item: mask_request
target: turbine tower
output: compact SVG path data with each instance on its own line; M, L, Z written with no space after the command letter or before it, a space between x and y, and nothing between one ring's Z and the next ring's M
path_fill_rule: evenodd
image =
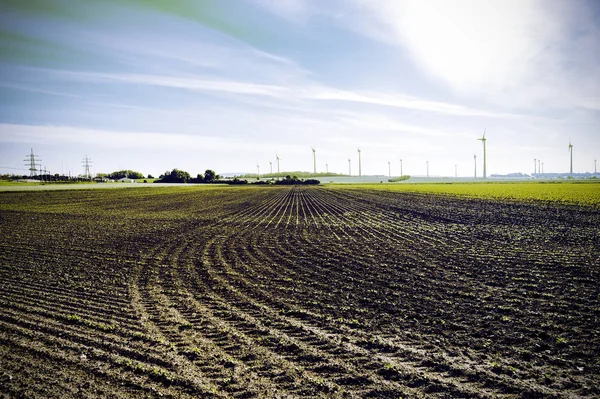
M485 137L486 129L484 129L484 133L482 137L483 138L476 139L482 141L483 145L483 177L485 180L486 176L486 141L487 139Z
M426 164L427 172L426 176L429 177L429 161L426 161Z
M538 173L537 172L537 160L538 159L534 158L534 174Z
M403 176L403 162L401 158L400 161L400 176Z
M541 173L541 159L538 159L538 174Z
M476 179L477 175L477 167L476 158L476 154L474 154L474 176Z
M280 157L279 159L277 152L276 154L277 170L278 175L280 172Z
M455 178L457 178L457 164L455 164Z
M594 174L595 174L597 173L596 168L597 159L594 159Z
M41 161L38 157L38 156L34 154L32 147L31 150L30 154L26 155L26 159L24 161L25 162L25 166L29 166L30 176L32 177L36 175L37 169L36 167L37 163L41 163Z
M392 162L388 161L388 177L392 178L391 177L391 163Z
M351 176L351 159L348 159L349 172L349 176Z
M270 167L270 174L274 173L273 172L272 167L272 161L269 161Z
M260 177L260 167L257 163L257 177Z
M328 165L326 162L326 172L328 175Z
M359 166L358 164L359 168L359 176L360 178L362 174L361 173L361 151L358 147L357 151L358 149Z
M544 162L542 162L541 165L541 172L543 175L544 171Z
M313 162L314 172L312 173L316 174L316 149L313 147L311 147L313 155Z
M570 161L570 175L574 174L573 173L573 146L571 142L569 142Z

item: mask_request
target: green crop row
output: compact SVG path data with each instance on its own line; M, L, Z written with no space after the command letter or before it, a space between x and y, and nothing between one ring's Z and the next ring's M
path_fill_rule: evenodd
M336 189L345 189L358 190L371 189L395 192L428 193L432 194L464 196L474 198L521 200L528 201L548 201L600 207L600 183L563 183L505 182L494 182L490 183L435 183L429 184L425 183L413 184L366 184L347 186L329 186Z

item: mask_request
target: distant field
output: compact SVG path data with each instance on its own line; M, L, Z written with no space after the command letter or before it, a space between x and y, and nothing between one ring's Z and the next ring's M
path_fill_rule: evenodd
M339 187L344 190L351 189L360 190L367 189L382 190L394 192L406 192L464 196L474 198L486 198L520 200L529 201L533 200L544 201L551 201L584 205L600 206L600 182L501 182L479 183L424 183L412 184L408 183L394 184L363 184Z

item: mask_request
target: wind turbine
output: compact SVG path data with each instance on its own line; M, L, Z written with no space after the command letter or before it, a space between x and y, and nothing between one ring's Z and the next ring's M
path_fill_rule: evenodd
M542 161L541 166L541 172L543 175L544 171L544 164Z
M476 139L482 141L483 145L483 177L485 180L486 176L486 141L487 139L485 137L486 129L484 129L484 133L482 137L483 138Z
M569 142L570 161L570 175L574 174L573 173L573 146L571 142Z
M455 178L457 178L457 164L455 164Z
M257 177L260 177L260 167L257 163Z
M279 159L277 152L276 154L277 170L278 175L280 172L280 157Z
M477 167L476 158L476 154L474 154L474 176L476 179L477 175Z
M597 173L596 168L597 159L594 159L594 174L595 174Z
M326 172L328 175L328 164L326 164Z
M316 150L315 148L311 146L311 147L313 154L314 174L316 174Z
M359 166L359 177L361 177L361 151L358 147L357 151L358 150Z
M426 176L429 177L429 161L426 161L427 172Z
M537 172L537 160L538 159L534 158L534 174L538 173Z
M388 161L388 177L391 177L391 163L392 162Z
M403 161L404 160L400 159L400 172L401 170L400 176L403 176Z
M351 159L348 159L349 172L349 176L351 176Z
M270 174L273 174L272 165L272 161L269 161L270 167Z
M541 173L541 159L538 159L538 173Z

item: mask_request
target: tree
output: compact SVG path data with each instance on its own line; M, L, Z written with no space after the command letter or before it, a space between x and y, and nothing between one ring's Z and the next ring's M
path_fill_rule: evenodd
M171 172L167 171L163 174L157 182L166 183L187 183L191 177L189 173L175 168Z
M217 177L216 173L213 170L207 169L204 174L204 182L207 183L212 183L216 181Z
M154 177L150 174L148 174L147 177L149 179L153 179Z
M117 180L125 177L133 179L142 179L145 177L142 173L130 170L119 170L121 171L116 171L109 174L106 177Z

